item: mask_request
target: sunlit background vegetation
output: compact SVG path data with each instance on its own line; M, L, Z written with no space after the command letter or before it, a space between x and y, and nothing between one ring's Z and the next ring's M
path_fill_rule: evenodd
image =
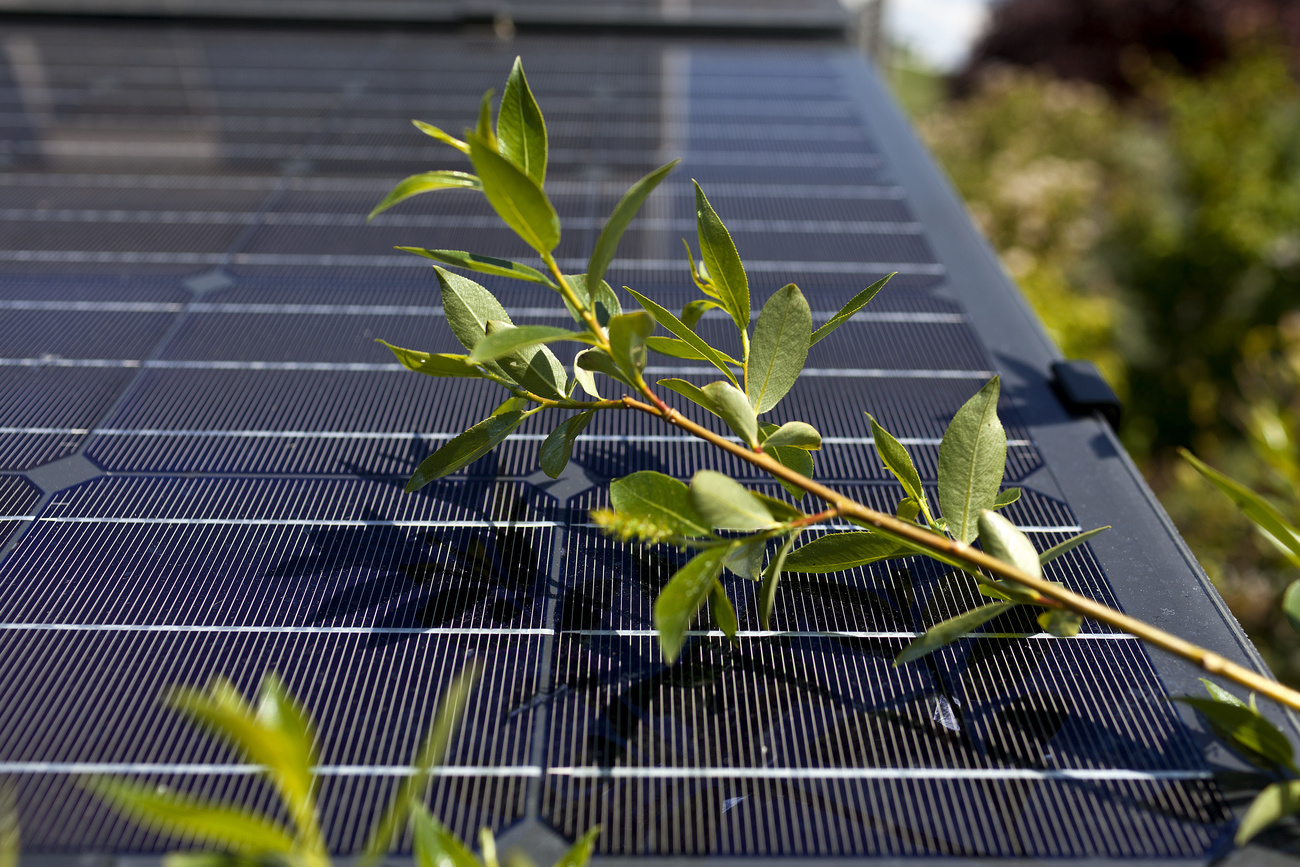
M1173 452L1179 445L1273 498L1292 515L1300 493L1300 87L1300 17L1281 0L1210 2L1008 0L994 6L987 27L963 68L942 75L899 47L884 60L894 88L981 227L1067 357L1094 359L1125 404L1121 437L1202 564L1280 678L1300 685L1300 638L1278 610L1279 596L1297 572L1236 510Z

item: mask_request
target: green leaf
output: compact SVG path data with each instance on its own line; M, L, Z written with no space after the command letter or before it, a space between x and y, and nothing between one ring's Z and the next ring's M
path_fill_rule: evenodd
M753 409L743 393L728 381L717 381L706 385L700 391L712 405L714 413L718 415L744 443L752 448L758 445L758 421Z
M588 410L566 419L547 436L540 449L539 462L542 469L551 478L558 478L569 461L575 440L587 426L594 415L594 411Z
M498 112L496 135L500 154L521 169L541 187L545 180L548 152L547 132L543 116L529 87L522 65L521 58L517 57L507 80Z
M412 764L415 771L427 774L432 767L445 762L453 737L463 722L470 697L482 675L482 666L471 659L440 694L431 725L424 741ZM418 773L410 779L417 781ZM423 789L422 782L416 789Z
M1093 537L1112 528L1108 525L1081 533L1045 551L1038 555L1039 563L1043 565L1059 557Z
M594 295L587 290L588 282L585 274L565 276L576 297L580 299L585 306L594 313L597 321L601 326L607 326L610 319L623 312L617 295L607 282L601 279ZM573 308L567 297L562 296L567 308L576 322L585 326L585 322L579 312Z
M1280 511L1265 499L1245 486L1205 464L1185 449L1179 448L1178 453L1222 492L1229 497L1266 538L1285 555L1292 564L1300 568L1300 529L1286 520Z
M420 248L414 247L396 247L396 249L408 252L464 269L542 284L554 289L555 285L545 274L529 266L507 260L461 251Z
M897 272L893 272L860 292L829 320L815 331L811 336L810 345L814 345L834 331L871 301L880 290Z
M879 561L909 556L914 552L883 536L869 532L837 532L827 534L813 540L790 553L786 559L785 567L787 571L820 574L834 573Z
M766 495L758 491L751 491L767 508L774 518L782 522L806 517L802 511L780 499Z
M812 477L814 470L814 460L809 450L793 447L772 447L765 452L780 464L806 477ZM774 476L780 485L798 501L802 500L807 492L793 483Z
M759 426L760 438L765 453L782 465L807 477L811 477L814 470L814 460L809 450L794 446L768 445L765 437L771 437L779 430L778 425L767 423ZM778 482L796 501L800 501L807 494L802 488L778 476L772 475Z
M906 542L899 541L900 552L898 556L902 557L920 554L958 570L971 574L982 581L986 579L971 567L971 565L955 556L933 549L916 546ZM862 527L869 532L879 532L876 528L862 521L849 517L849 523ZM981 590L990 584L980 583L976 589ZM1002 594L997 598L1005 598Z
M378 205L368 214L367 221L405 199L424 193L444 189L468 189L482 191L482 184L476 176L468 173L456 171L432 171L407 177L398 183Z
M1036 577L1041 578L1041 565L1038 553L1027 536L1004 517L990 510L984 510L979 515L977 523L981 545L985 552L996 558Z
M433 723L429 725L429 731L412 765L418 771L428 772L435 764L446 762L447 752L451 745L451 741L465 716L465 710L469 705L469 696L482 676L482 666L471 659L438 696L438 704L433 713Z
M483 144L490 148L496 154L499 150L499 144L493 131L491 120L491 103L495 90L489 88L482 97L474 134L480 138ZM471 160L473 151L473 145L467 141L470 147ZM466 137L468 141L472 136L467 132Z
M482 372L470 362L468 356L442 353L429 353L397 347L381 339L375 340L389 348L404 367L415 372L437 377L458 377L483 378Z
M732 643L736 643L736 636L738 629L738 623L734 609L721 583L715 579L709 593L709 600L712 618L714 623L727 637Z
M490 415L490 417L495 417L503 415L509 412L519 411L520 412L527 410L531 403L527 398L511 397L501 403Z
M436 266L434 270L439 281L445 317L452 332L465 349L471 351L486 335L487 322L492 321L512 323L504 308L490 292L475 281Z
M871 423L871 439L875 442L876 450L885 466L911 498L919 502L926 497L926 492L920 484L920 474L905 447L877 422L873 416L868 412L864 414Z
M1273 724L1256 711L1239 703L1235 704L1208 698L1182 696L1172 699L1188 705L1202 714L1210 723L1216 734L1252 755L1262 758L1269 764L1295 770L1293 748L1283 733Z
M693 281L700 290L712 299L719 299L719 294L717 290L709 280L699 272L689 242L682 238L687 253L689 270ZM726 311L725 306L720 303L714 305Z
M622 235L648 196L681 160L675 160L656 169L639 180L625 193L605 223L590 257L587 273L598 279L603 277L614 255Z
M513 847L505 852L502 863L503 867L539 867L532 857L522 850L516 847Z
M772 295L761 310L752 339L746 372L746 391L749 401L757 413L769 412L789 392L803 368L809 350L811 329L811 311L802 293L795 284L789 284Z
M449 145L467 155L469 152L469 147L467 143L454 137L437 127L422 121L416 120L412 120L413 125L422 132L434 138L439 141Z
M535 181L512 163L496 153L484 139L477 135L469 135L471 160L482 183L485 196L501 218L522 240L539 253L545 256L559 244L560 226L558 216L546 195Z
M171 791L161 790L155 785L145 785L96 776L86 783L94 793L124 814L143 825L159 827L169 832L206 838L236 852L247 853L292 853L295 848L294 836L283 827L245 809L220 805Z
M821 446L821 438L819 432L809 424L803 422L793 421L785 423L762 439L761 443L764 449L782 447L789 447L807 450L818 450Z
M1004 490L999 493L995 499L992 507L994 510L1001 509L1014 503L1020 499L1022 492L1020 488L1016 487L1012 487Z
M627 289L644 309L650 313L658 323L696 351L702 360L707 360L721 371L734 385L740 386L728 363L737 362L712 347L668 310L655 302L631 289Z
M985 596L996 599L1006 601L1021 601L1019 600L1013 600L1012 596L1002 592L1007 586L1005 582L989 583L980 582L977 586L978 592Z
M996 602L977 607L933 626L921 636L913 640L894 660L894 667L917 660L964 636L1018 604L1013 602Z
M594 850L595 842L602 828L598 825L587 830L563 856L556 863L552 867L584 867L589 862Z
M710 309L722 309L720 304L707 299L699 299L688 302L685 306L679 318L683 325L693 330L704 314Z
M914 499L910 497L902 498L896 508L896 517L905 521L914 521L920 512L920 504Z
M695 473L690 486L691 500L696 510L707 525L713 528L746 531L762 530L774 526L775 522L765 505L737 482L722 473L706 470Z
M978 581L977 590L983 595L998 599L1013 601L1026 604L1037 604L1038 594L1022 586L1010 581L990 581L984 576L971 570L968 565L963 569L976 577ZM1049 632L1054 628L1069 629L1068 621L1049 621L1045 615L1039 619L1040 625ZM1083 621L1079 620L1077 625L1081 626Z
M721 571L723 563L730 551L729 547L709 548L696 556L674 574L656 600L653 607L653 622L659 633L661 652L665 662L671 664L676 661L685 642L686 633Z
M318 836L312 769L316 762L315 733L304 711L285 690L278 676L268 673L261 681L256 708L248 703L233 684L223 678L213 677L205 690L184 687L171 689L166 696L167 704L227 741L254 763L263 765L301 835L308 837Z
M405 492L411 493L434 481L473 463L497 445L522 424L526 414L518 411L509 411L481 421L449 441L431 455L423 460L406 485Z
M686 537L706 537L712 535L708 523L695 506L688 488L683 482L658 472L641 471L614 481L610 486L611 503L617 512L638 517L661 526L671 535Z
M162 857L163 867L274 867L282 860L276 855L251 856L240 856L225 852L199 852L171 852Z
M486 827L482 827L479 833L480 850L484 864L488 867L499 867L498 862L495 838L490 829Z
M498 355L495 361L485 360L475 362L484 365L497 364L514 381L533 393L546 398L559 399L564 397L567 377L564 367L547 347L532 340L528 340L503 354ZM485 338L475 348L488 344L487 354L495 354L493 342L498 341L513 342L513 334L507 337L497 337L497 335L515 331L515 327L507 322L488 320ZM527 326L531 328L543 326Z
M716 289L719 300L731 316L739 330L746 331L750 317L750 300L748 283L746 274L730 234L711 206L700 187L695 183L698 237L702 256L709 275L709 283Z
M1230 692L1205 678L1199 678L1200 682L1205 686L1207 692L1214 700L1243 708L1247 707L1247 705Z
M9 786L0 786L0 867L19 867L20 843L20 829L15 796Z
M679 339L653 335L647 339L647 346L652 351L675 358L690 360L708 361L703 355L688 343Z
M601 396L596 387L593 373L598 372L604 374L629 387L633 387L609 355L600 349L594 347L578 353L574 359L575 377L589 395L601 400Z
M688 381L678 378L657 380L657 384L683 396L712 413L717 415L712 399L705 394L701 388Z
M911 499L924 509L927 519L930 517L927 498L917 471L908 451L867 412L870 423L874 445L884 465L897 479Z
M950 533L957 540L969 543L976 538L980 512L992 508L997 498L1004 472L1007 448L1005 432L997 416L1000 379L995 375L983 388L959 409L945 433L939 449L938 482L940 508Z
M417 802L412 811L412 843L415 864L419 867L481 867L480 863L458 838L433 817L423 805Z
M516 326L506 324L503 328L495 329L476 345L469 356L470 361L478 364L499 359L530 346L567 340L585 342L590 338L587 334L557 327L536 325Z
M1080 632L1083 620L1081 615L1075 612L1061 609L1052 609L1042 612L1036 620L1042 628L1053 636L1061 638L1070 638L1075 636Z
M1282 597L1282 610L1293 629L1300 631L1300 578L1290 583Z
M1234 840L1237 846L1243 846L1262 831L1279 820L1300 811L1300 780L1288 780L1269 784L1254 800L1239 824Z
M642 310L612 317L609 322L608 333L612 358L629 381L636 382L645 366L647 357L646 340L654 331L654 319Z
M598 351L593 348L579 353L575 356L573 373L574 379L587 395L598 400L603 399L595 382L594 372L582 366L583 356L585 352Z
M792 547L801 532L796 530L788 536L769 563L763 575L759 595L759 614L761 627L765 630L771 629L770 621L775 601L775 594Z
M394 836L405 826L408 813L411 809L424 810L419 798L424 793L433 767L444 763L453 737L465 717L470 695L481 678L482 666L471 659L440 694L432 722L412 763L412 773L402 778L387 809L379 820L372 827L361 862L362 867L373 867L395 844Z
M758 580L763 564L767 541L763 538L752 538L741 541L733 547L733 552L724 564L725 569L738 577L748 580L754 581Z

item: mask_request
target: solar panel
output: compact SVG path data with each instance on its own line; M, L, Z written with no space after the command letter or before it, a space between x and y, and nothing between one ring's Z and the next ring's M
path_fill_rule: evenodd
M927 484L935 481L938 442L951 415L995 371L1003 377L1009 478L1027 492L1006 514L1044 548L1093 525L1120 528L1050 564L1048 577L1263 668L1100 418L1070 417L1048 385L1052 349L863 61L837 41L693 35L440 33L0 21L8 64L0 64L0 239L0 776L17 788L26 851L51 857L156 855L175 843L122 819L78 786L81 774L104 772L275 808L272 794L221 746L157 705L163 687L224 674L246 689L276 670L312 710L322 736L323 815L332 847L352 854L410 759L442 686L473 656L488 672L427 803L453 830L576 835L599 822L598 854L608 858L794 857L1211 859L1231 840L1231 810L1215 773L1240 767L1166 697L1196 690L1194 673L1094 623L1076 639L1052 639L1016 612L918 664L890 667L910 637L977 600L929 562L882 563L837 576L793 575L783 583L772 629L758 624L752 583L725 578L740 619L741 645L697 636L675 668L661 665L649 607L681 557L611 542L589 524L611 478L648 468L686 479L699 468L721 469L775 494L749 467L630 413L597 416L557 482L536 470L543 427L528 423L492 454L411 496L401 487L421 458L496 406L500 396L476 380L434 380L405 373L374 337L433 351L454 349L427 263L391 249L417 243L519 257L520 248L480 198L455 192L417 198L367 224L363 216L400 176L461 163L408 127L410 116L458 129L521 54L553 135L549 187L566 228L558 258L579 271L605 216L630 182L670 157L684 158L624 239L609 276L677 306L689 297L679 238L693 234L692 176L703 184L732 231L760 298L791 280L803 287L819 322L883 273L900 272L868 309L815 348L783 411L823 432L817 475L888 511L898 496L879 463L864 410L907 443ZM518 323L561 324L543 291L484 277ZM707 382L703 366L656 356L649 372Z
M799 4L783 0L524 0L503 0L489 4L468 0L368 0L361 4L340 0L279 0L272 4L240 0L6 0L6 10L47 15L75 14L129 17L194 17L362 22L389 21L452 25L506 19L525 25L558 26L591 28L605 26L745 29L837 33L844 28L848 16L843 6L835 0L803 0Z

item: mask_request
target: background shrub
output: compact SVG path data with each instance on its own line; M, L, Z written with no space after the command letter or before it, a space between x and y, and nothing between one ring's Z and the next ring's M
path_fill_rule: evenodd
M1272 40L1235 40L1227 19L1219 19L1222 45L1195 62L1124 34L1121 21L1095 49L1110 58L1091 72L1058 63L1029 67L995 51L1000 26L1029 26L1004 3L969 68L948 83L921 70L902 52L892 76L919 130L965 200L974 217L1066 356L1093 358L1126 404L1122 438L1208 572L1281 679L1300 683L1300 640L1279 613L1278 598L1296 572L1172 450L1183 445L1245 483L1293 503L1300 483L1300 125L1300 98L1285 30ZM1064 43L1079 36L1040 31L1039 41Z

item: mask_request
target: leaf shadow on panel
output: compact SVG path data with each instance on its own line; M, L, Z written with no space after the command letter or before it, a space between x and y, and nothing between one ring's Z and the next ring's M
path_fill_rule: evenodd
M309 622L322 625L366 625L375 629L368 641L373 646L405 641L422 629L441 627L523 626L534 620L544 595L543 565L550 531L515 526L510 522L528 517L536 506L525 498L526 487L467 482L433 488L427 496L451 498L457 519L491 520L495 527L402 527L378 526L309 528L305 534L310 551L282 562L264 573L267 578L338 576L338 580L327 582L327 593L309 614ZM362 520L381 520L367 511Z
M573 461L587 469L594 476L606 479L613 479L639 471L653 471L672 474L673 470L663 451L672 448L674 444L662 444L658 450L641 445L631 441L608 443L587 442L574 449Z
M339 467L355 478L379 482L404 490L407 481L423 460L435 452L446 441L431 439L413 433L409 438L397 441L406 443L404 451L382 450L375 453L375 458L389 462L395 470L381 471L347 460L339 460ZM494 449L449 478L494 479L502 474L498 472L498 450ZM425 487L414 496L429 496L432 492Z
M909 667L913 675L900 680L886 669L906 641L902 639L843 635L751 637L735 649L714 638L693 638L675 667L662 666L655 646L622 640L572 639L573 660L560 665L557 680L569 701L586 703L577 713L586 738L560 759L570 765L622 766L1020 769L1040 773L1082 762L1084 767L1166 768L1183 748L1181 731L1163 707L1152 711L1143 740L1080 707L1099 698L1076 698L1058 683L1061 657L1052 655L1055 642L1028 637L1041 631L1025 611L1013 611L987 625L988 637L972 636ZM1128 787L1087 780L1002 779L953 781L979 804L988 834L971 836L971 816L955 814L935 824L934 816L865 809L863 797L832 795L831 784L784 780L752 784L753 795L735 797L748 782L727 780L656 790L653 814L704 824L692 837L699 852L727 851L718 817L750 796L804 806L896 841L900 847L964 856L1044 854L1043 841L1034 829L1051 811L1061 785L1098 811L1115 810L1211 829L1227 820L1220 797L1201 780ZM887 632L917 632L977 603L964 576L894 566L857 583L810 575L789 575L782 589ZM593 600L614 600L619 589L631 586L651 599L677 560L644 552L620 581L598 574L590 579L566 600L565 627L597 630L610 608ZM615 796L577 786L570 797L611 799ZM860 672L858 685L830 672ZM891 789L890 799L925 798ZM609 791L634 784L607 780ZM797 630L801 624L785 623L776 628Z

